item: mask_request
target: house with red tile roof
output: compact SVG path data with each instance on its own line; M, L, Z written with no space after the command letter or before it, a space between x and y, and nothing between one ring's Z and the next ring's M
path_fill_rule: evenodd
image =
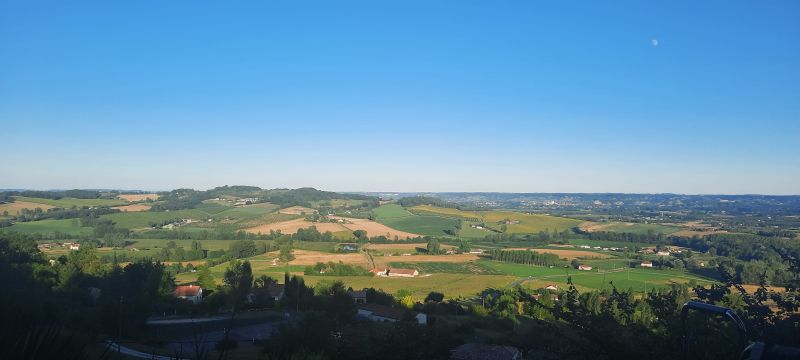
M174 289L173 294L175 297L187 300L192 302L195 304L199 304L202 300L202 287L195 285L181 285L183 286L178 286Z

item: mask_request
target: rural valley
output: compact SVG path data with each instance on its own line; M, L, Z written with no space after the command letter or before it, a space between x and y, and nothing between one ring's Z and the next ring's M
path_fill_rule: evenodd
M0 0L0 360L800 360L800 7L799 0L725 1L359 0L307 1Z
M798 203L798 197L686 197L687 202L705 202L704 208L680 207L653 196L631 195L608 208L604 194L577 194L572 198L599 199L582 208L545 199L546 208L523 208L465 201L481 194L393 194L335 193L308 188L268 190L250 186L223 186L204 191L181 189L166 192L74 190L62 191L7 191L2 193L0 232L6 249L18 249L33 261L30 275L56 297L68 295L84 313L118 311L121 323L102 331L110 343L167 357L186 355L183 341L197 328L161 325L186 319L222 316L226 325L246 330L261 320L271 324L284 315L297 326L323 306L342 306L339 316L355 310L359 314L393 308L401 322L416 313L447 327L489 316L500 323L482 325L448 339L441 346L479 335L496 343L523 324L535 327L554 321L572 321L560 312L577 313L570 303L599 307L584 316L599 316L609 311L622 312L615 321L648 324L665 311L677 311L683 302L693 298L710 299L745 309L758 304L774 311L787 301L797 277L792 260L800 219L784 206ZM220 334L192 351L193 357L227 353L235 357L261 352L255 343L238 345L244 335L216 330ZM150 294L147 299L103 283L135 271L153 280L133 285ZM138 313L108 299L125 298L124 292L135 298ZM266 344L273 340L263 333L250 339ZM715 212L715 202L736 204ZM555 356L566 349L547 348ZM561 198L562 194L528 196ZM517 339L508 344L525 349Z

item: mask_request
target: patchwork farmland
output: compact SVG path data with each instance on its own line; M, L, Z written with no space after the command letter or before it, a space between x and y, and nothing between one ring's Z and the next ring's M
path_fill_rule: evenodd
M333 262L365 268L411 268L420 271L420 276L405 279L364 276L335 276L305 275L308 284L337 279L354 288L375 287L390 291L406 289L419 298L433 289L445 292L446 297L468 296L487 287L504 287L516 285L534 288L551 282L563 287L569 275L580 289L604 289L613 281L614 285L640 289L667 286L672 283L704 283L712 280L685 272L635 268L636 262L622 253L576 248L583 244L607 247L636 247L636 243L571 239L564 244L539 244L487 241L484 237L498 234L519 235L568 230L577 226L598 231L631 231L642 233L679 228L658 225L611 223L597 227L595 223L562 217L499 210L471 211L428 205L405 207L391 202L369 209L370 219L349 217L344 210L332 210L338 214L324 217L316 213L319 206L359 206L363 200L319 201L289 206L265 202L236 206L236 197L202 200L194 208L169 211L154 211L150 208L162 203L164 199L141 194L137 196L122 196L118 199L58 199L20 198L15 205L3 204L8 210L38 204L44 207L72 204L86 206L109 206L123 211L100 216L100 220L109 220L119 227L132 230L136 234L164 231L160 226L166 224L188 236L201 231L230 230L262 235L277 231L286 236L313 226L319 231L334 233L334 242L292 241L292 260L281 261L279 251L272 251L245 259L251 262L255 276L264 274L281 280L284 271L301 275L305 268L320 262ZM194 245L191 239L146 239L131 238L120 248L103 247L98 250L103 256L114 254L128 258L147 258L161 254L168 245L185 251ZM478 253L460 253L464 243L478 249L528 250L557 255L560 262L554 267L517 264L494 261ZM92 226L83 227L78 219L18 222L10 228L23 233L49 235L90 236L95 232ZM199 246L210 252L226 253L237 240L202 239ZM363 230L370 237L385 236L390 243L365 243L354 238L354 231ZM427 254L427 238L417 242L406 242L410 238L427 237L439 239L441 253ZM218 282L228 265L225 261L210 267ZM574 259L593 267L593 271L578 271L569 265ZM178 282L185 283L197 280L195 273L182 273L177 276ZM351 252L342 252L338 242L351 242ZM264 240L256 242L277 249L276 240ZM69 250L55 249L47 254L53 256L68 254ZM193 265L205 264L205 260L192 260Z

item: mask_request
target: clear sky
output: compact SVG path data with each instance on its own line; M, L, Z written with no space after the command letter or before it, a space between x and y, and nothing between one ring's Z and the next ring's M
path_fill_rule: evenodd
M0 188L96 188L163 189L243 184L272 188L309 186L340 191L647 192L800 194L800 1L363 1L4 1L0 1Z

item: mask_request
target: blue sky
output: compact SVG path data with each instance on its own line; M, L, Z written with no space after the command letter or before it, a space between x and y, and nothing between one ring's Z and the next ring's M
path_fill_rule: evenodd
M630 2L568 1L244 1L231 3L188 1L5 1L0 2L0 188L134 188L138 189L205 188L227 184L249 184L268 188L309 186L342 191L649 192L800 194L800 13L800 1L634 1Z

